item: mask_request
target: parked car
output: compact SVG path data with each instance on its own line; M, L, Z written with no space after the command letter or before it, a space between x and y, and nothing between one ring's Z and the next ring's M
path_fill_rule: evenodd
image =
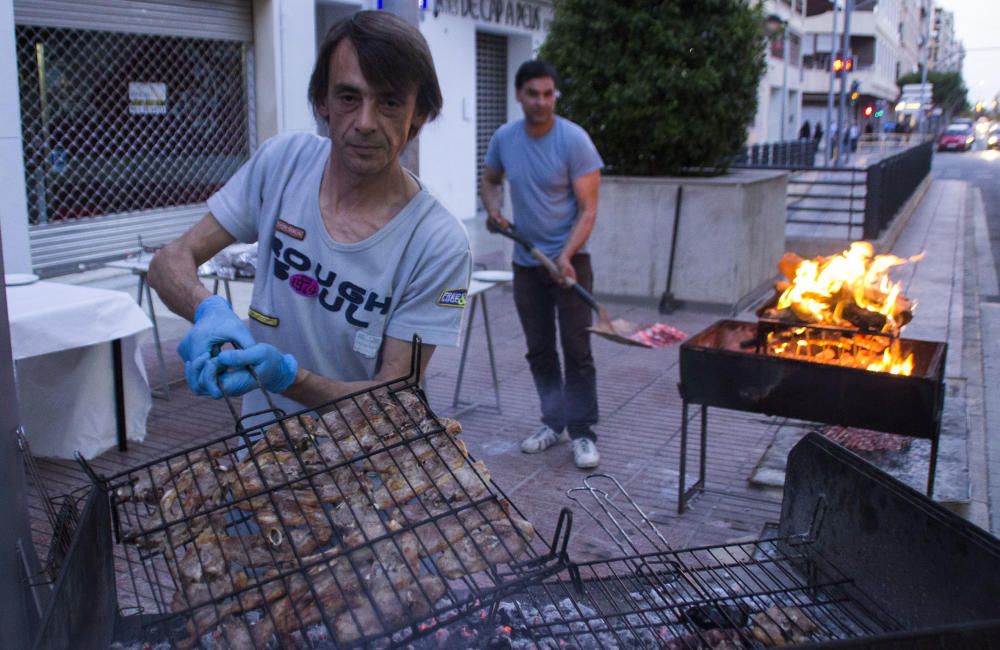
M1000 149L1000 123L991 126L986 137L986 146L990 149Z
M975 137L974 130L971 124L951 124L942 132L938 139L937 148L938 151L951 150L957 150L966 151L970 149L975 141Z

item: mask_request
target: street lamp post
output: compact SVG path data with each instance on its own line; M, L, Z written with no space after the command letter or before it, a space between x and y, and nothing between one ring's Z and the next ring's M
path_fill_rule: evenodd
M841 73L837 127L838 154L836 163L839 167L847 158L844 151L844 135L849 133L844 124L846 109L845 105L846 99L846 87L849 68L847 62L851 60L852 55L850 47L850 29L851 15L854 10L854 0L846 0L844 11L844 27L842 35L842 46L841 50L845 65Z
M930 12L921 7L924 12L924 18L921 25L922 48L921 57L921 82L920 91L921 103L918 115L918 134L924 135L925 125L926 102L924 100L927 77L928 54L930 35Z
M836 55L835 51L837 36L837 15L839 2L834 0L833 5L833 19L830 44L830 53L831 59L827 66L829 77L829 82L827 103L826 120L824 126L826 130L827 143L825 155L828 163L832 158L834 141L831 127L831 123L833 107L834 83L834 75L832 69L832 65L833 59Z

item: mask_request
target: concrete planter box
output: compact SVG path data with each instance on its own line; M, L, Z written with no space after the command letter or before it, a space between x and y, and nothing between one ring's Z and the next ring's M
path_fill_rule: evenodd
M597 222L588 244L595 270L595 292L600 295L659 302L667 287L672 234L678 186L683 188L672 288L675 299L686 304L733 309L771 283L777 273L777 263L785 249L785 210L787 175L786 171L736 170L726 175L712 178L664 177L602 177Z

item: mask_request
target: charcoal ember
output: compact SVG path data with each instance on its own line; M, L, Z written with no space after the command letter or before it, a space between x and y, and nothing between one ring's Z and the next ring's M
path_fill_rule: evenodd
M684 611L684 618L701 629L734 628L744 627L747 623L749 614L746 608L738 604L731 605L717 604L707 604L691 607Z
M503 634L499 634L488 641L485 646L487 650L513 650L514 645L510 637Z

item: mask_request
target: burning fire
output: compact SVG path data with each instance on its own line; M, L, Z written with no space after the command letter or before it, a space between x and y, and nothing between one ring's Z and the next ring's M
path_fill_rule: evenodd
M912 319L913 303L903 295L901 283L892 281L889 276L890 269L922 258L922 254L906 259L891 255L875 255L871 243L853 242L849 249L838 255L807 260L787 252L778 265L788 280L777 283L778 298L775 307L764 312L761 317L801 326L782 329L768 334L768 352L784 356L801 357L820 362L866 368L871 371L910 375L914 366L912 353L902 356L898 337L903 327ZM841 332L824 330L823 327L853 330L858 333L846 336Z

